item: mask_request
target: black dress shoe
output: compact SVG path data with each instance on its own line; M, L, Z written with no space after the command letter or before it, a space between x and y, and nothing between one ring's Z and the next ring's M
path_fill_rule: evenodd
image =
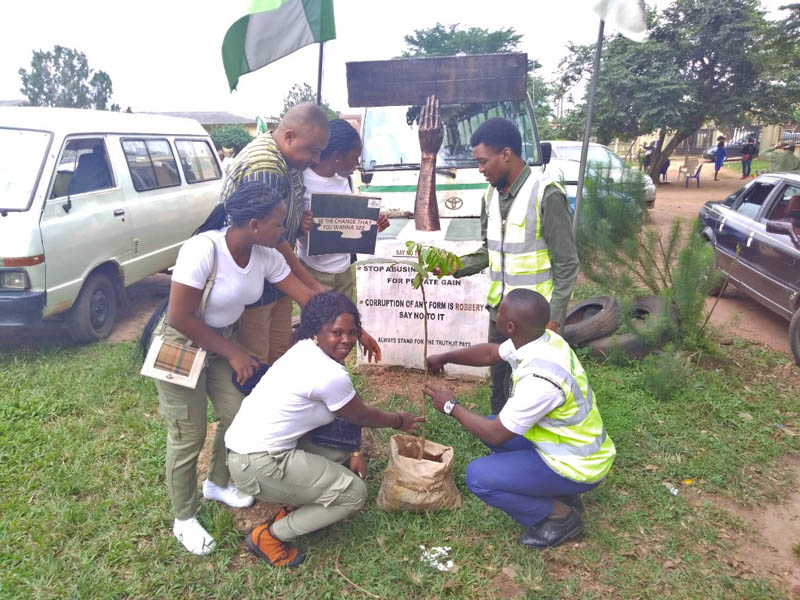
M582 517L585 513L585 507L580 495L576 493L576 495L565 496L561 496L555 497L555 499L577 510Z
M548 518L534 525L527 527L517 540L528 548L545 548L559 545L583 533L583 521L578 511L573 507L569 515L561 519Z

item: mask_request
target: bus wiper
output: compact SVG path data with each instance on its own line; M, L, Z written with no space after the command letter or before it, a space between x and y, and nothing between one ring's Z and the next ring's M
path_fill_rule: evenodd
M393 164L385 164L375 165L364 169L365 172L388 170L417 170L421 167L419 163L395 163ZM436 167L435 172L452 178L457 177L453 167Z

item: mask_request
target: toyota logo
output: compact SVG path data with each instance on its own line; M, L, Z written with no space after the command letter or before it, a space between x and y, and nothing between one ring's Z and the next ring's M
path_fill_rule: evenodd
M445 205L448 209L452 210L456 210L460 209L463 205L463 201L460 197L450 197L444 200Z

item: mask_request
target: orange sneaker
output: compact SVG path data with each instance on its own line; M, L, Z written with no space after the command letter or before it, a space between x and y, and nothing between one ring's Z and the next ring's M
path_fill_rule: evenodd
M250 551L272 566L289 567L293 567L300 564L304 561L305 555L296 548L270 534L269 527L271 523L267 523L256 527L251 531L245 539L245 545Z

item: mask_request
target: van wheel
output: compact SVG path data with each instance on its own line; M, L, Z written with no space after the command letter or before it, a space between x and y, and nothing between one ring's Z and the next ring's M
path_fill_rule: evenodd
M789 326L789 337L791 349L795 360L798 365L800 365L800 307L795 312Z
M110 333L113 327L117 311L117 299L113 284L109 277L101 273L94 273L86 281L70 313L68 321L68 330L70 338L77 343L87 343L106 338Z

